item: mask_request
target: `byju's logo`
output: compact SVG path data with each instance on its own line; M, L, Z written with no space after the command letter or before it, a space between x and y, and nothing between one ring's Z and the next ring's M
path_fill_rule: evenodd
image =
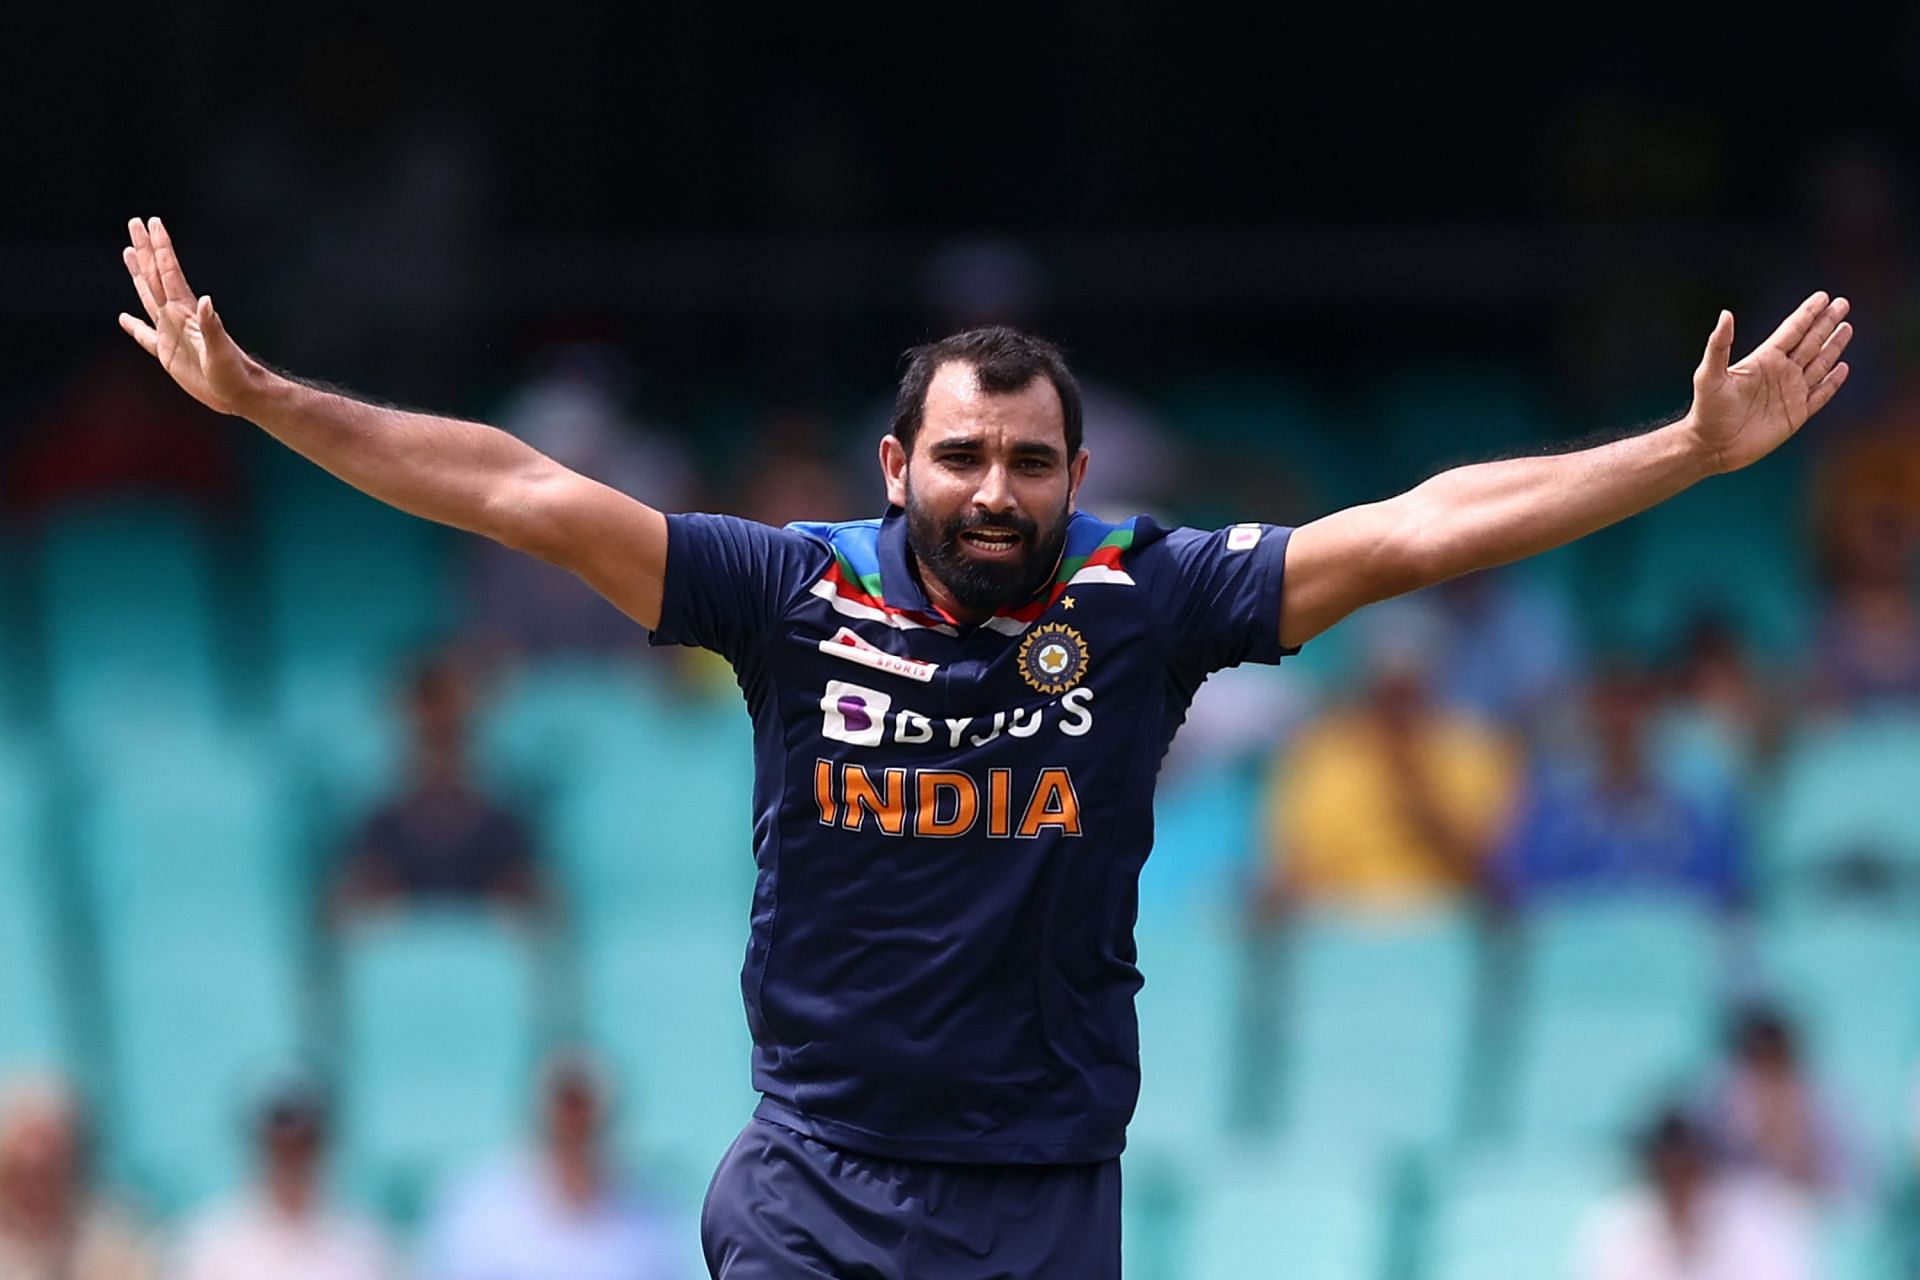
M876 746L881 744L892 699L888 694L849 682L834 680L828 682L820 705L824 713L823 734L826 738L863 746Z

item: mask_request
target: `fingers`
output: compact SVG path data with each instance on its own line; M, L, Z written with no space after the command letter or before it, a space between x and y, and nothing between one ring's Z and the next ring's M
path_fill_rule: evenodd
M185 302L192 305L195 297L182 272L169 235L160 218L156 217L149 220L147 228L148 237L152 244L155 263L158 270L164 298L169 302Z
M150 321L157 323L160 315L158 300L141 264L139 252L131 246L123 249L123 259L137 293Z
M1804 335L1792 351L1792 358L1803 367L1808 367L1819 354L1849 311L1850 303L1843 297L1833 299L1816 317Z
M1762 346L1771 346L1784 353L1791 353L1807 333L1821 313L1828 306L1828 295L1823 291L1817 291L1806 300L1788 316Z
M1835 368L1853 334L1851 324L1841 323L1832 332L1806 366L1805 375L1809 386L1816 386Z
M123 312L118 316L120 327L129 334L149 355L158 356L157 334L152 327L129 314Z
M1830 401L1847 379L1850 369L1849 365L1841 361L1832 370L1808 395L1808 416L1818 412Z
M210 341L229 341L223 324L215 308L211 295L206 295L199 299L197 305L197 313L203 332Z
M1711 334L1696 376L1710 378L1726 374L1734 335L1734 321L1730 312L1722 310Z
M134 258L129 265L130 272L139 271L136 280L144 279L146 286L142 301L147 301L150 316L157 320L159 308L164 304L165 295L157 267L152 244L143 221L137 218L129 220L128 231Z

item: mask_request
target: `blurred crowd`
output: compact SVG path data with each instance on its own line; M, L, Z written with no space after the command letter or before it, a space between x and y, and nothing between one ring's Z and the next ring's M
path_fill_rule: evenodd
M1804 535L1818 585L1799 652L1765 651L1738 621L1706 607L1652 646L1596 639L1569 587L1519 567L1470 576L1368 611L1317 642L1288 670L1226 673L1204 690L1168 768L1168 788L1234 769L1258 772L1254 847L1222 851L1219 864L1253 931L1280 930L1300 911L1394 913L1460 906L1498 932L1559 903L1678 900L1710 912L1734 939L1775 890L1760 854L1763 804L1786 743L1818 726L1920 714L1920 370L1888 357L1821 439L1795 442L1804 508L1773 514ZM0 1280L255 1276L496 1278L691 1275L686 1240L611 1168L600 1141L613 1090L589 1053L549 1060L534 1088L530 1148L433 1191L411 1252L330 1197L325 1172L333 1119L326 1083L298 1071L276 1080L243 1109L257 1168L253 1184L156 1236L92 1178L88 1111L71 1083L25 1075L0 1088ZM649 653L643 631L563 572L489 544L473 543L462 569L459 634L405 671L400 709L406 751L389 793L354 819L327 867L327 926L429 902L485 903L541 929L564 928L567 910L531 815L487 782L471 750L475 713L507 672L578 655L637 664L689 690L725 685L727 675L697 655ZM1736 1018L1721 1069L1682 1105L1651 1117L1632 1145L1641 1180L1594 1210L1579 1244L1593 1280L1815 1276L1809 1223L1820 1205L1844 1200L1876 1177L1822 1096L1790 1015L1757 999ZM884 410L773 402L714 434L677 429L648 412L633 365L605 343L572 341L538 353L493 420L559 460L667 509L722 509L773 523L877 515L880 495L872 453ZM84 379L7 463L4 495L22 521L96 495L161 492L228 513L249 484L231 424L193 415L134 362L111 358ZM1168 520L1293 519L1328 478L1254 438L1196 440L1176 412L1084 372L1092 465L1081 506L1114 518L1145 510ZM941 327L1027 316L1036 287L1033 262L1005 244L964 243L928 264L930 312ZM1892 903L1910 892L1897 861L1868 846L1831 861L1813 893ZM1908 1156L1920 1162L1920 1096Z

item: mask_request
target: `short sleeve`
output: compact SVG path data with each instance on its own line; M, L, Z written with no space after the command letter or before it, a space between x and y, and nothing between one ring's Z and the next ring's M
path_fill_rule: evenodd
M784 612L788 602L821 574L828 554L824 544L807 535L731 516L690 514L668 516L667 560L660 622L649 639L652 644L680 644L713 649L738 665L755 644L763 639Z
M1160 599L1163 631L1176 662L1201 676L1242 662L1276 663L1300 649L1282 647L1279 634L1286 547L1293 529L1285 526L1242 524L1211 532L1186 528L1170 530L1160 544L1162 562L1152 587Z

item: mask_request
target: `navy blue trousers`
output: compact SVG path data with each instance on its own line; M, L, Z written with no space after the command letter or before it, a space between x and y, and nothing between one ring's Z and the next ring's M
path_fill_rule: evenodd
M832 1277L837 1280L1115 1280L1120 1274L1120 1161L1068 1165L981 1165L905 1162L851 1152L817 1141L769 1120L754 1118L729 1148L708 1188L700 1230L707 1265L714 1280L792 1280L797 1277Z

